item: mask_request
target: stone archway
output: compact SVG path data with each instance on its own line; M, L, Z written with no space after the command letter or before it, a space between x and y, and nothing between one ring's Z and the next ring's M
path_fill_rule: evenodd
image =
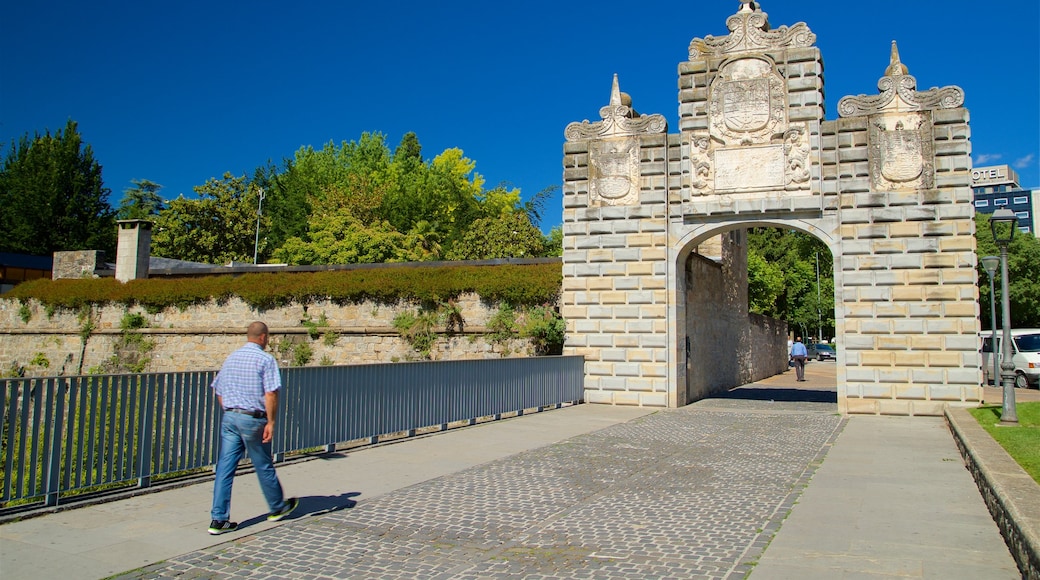
M685 389L685 277L691 253L721 261L725 245L740 241L717 234L760 225L799 229L822 239L834 254L836 338L842 347L838 363L839 405L843 413L940 414L945 404L970 405L981 400L969 129L962 91L954 86L920 92L894 47L877 95L846 96L838 104L839 120L824 120L822 58L806 23L772 29L757 2L746 2L727 21L730 35L692 40L688 60L679 64L679 132L671 135L663 115L638 115L614 76L609 103L600 110L601 121L569 124L564 149L564 238L562 311L569 327L565 353L586 356L586 401L597 403L679 407L700 396ZM741 316L731 311L722 314L738 324Z

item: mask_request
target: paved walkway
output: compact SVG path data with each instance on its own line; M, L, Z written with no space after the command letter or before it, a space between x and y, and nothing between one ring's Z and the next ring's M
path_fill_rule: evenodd
M0 525L0 576L7 578L234 578L745 578L966 578L1019 578L1016 568L941 418L838 417L833 400L833 364L809 364L809 392L794 392L792 373L682 409L654 410L581 405L279 467L286 490L303 498L298 514L275 525L262 519L265 508L252 475L237 480L232 511L243 528L215 538L205 533L212 484L206 483Z

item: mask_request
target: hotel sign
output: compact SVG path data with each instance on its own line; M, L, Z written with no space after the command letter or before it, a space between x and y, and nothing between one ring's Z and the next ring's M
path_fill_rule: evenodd
M972 183L972 187L978 187L992 185L1010 184L1016 187L1018 186L1018 175L1007 165L1000 165L998 166L993 166L973 168L971 173Z

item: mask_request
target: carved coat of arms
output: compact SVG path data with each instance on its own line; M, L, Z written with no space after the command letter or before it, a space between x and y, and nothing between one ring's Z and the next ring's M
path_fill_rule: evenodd
M906 182L917 178L923 170L922 147L922 138L917 130L908 130L898 121L894 130L880 132L880 150L882 161L880 169L884 178L893 182Z
M869 158L872 182L875 189L886 190L928 189L933 187L933 158L931 134L931 124L925 112L881 114L871 122L868 136L870 148Z
M771 118L769 79L754 79L749 80L733 81L722 85L720 89L723 106L722 111L724 124L732 131L746 133L762 129Z
M712 82L709 100L710 131L712 137L725 144L756 144L769 142L774 135L785 131L787 118L784 82L770 61L748 57L731 61L722 66L716 79Z
M630 138L622 138L593 142L590 147L590 188L593 201L609 205L633 204L638 202L638 140Z

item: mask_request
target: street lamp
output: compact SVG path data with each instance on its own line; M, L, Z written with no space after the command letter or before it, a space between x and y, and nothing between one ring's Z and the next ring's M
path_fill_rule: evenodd
M999 378L998 363L997 342L996 335L997 331L996 318L995 295L995 271L1000 263L1000 258L996 256L986 256L979 259L987 273L989 278L991 309L991 354L993 370L991 376L994 386L998 386L998 376Z
M1014 388L1015 374L1011 341L1010 314L1010 306L1008 288L1008 271L1007 258L1008 246L1012 240L1017 226L1017 215L1007 208L1002 208L995 211L990 218L990 223L994 241L1000 250L1002 296L1002 328L1003 326L1001 373L1003 388L1003 394L1001 424L1018 425Z
M265 198L265 194L264 190L261 186L258 190L258 204L257 217L256 234L254 246L254 265L257 264L258 256L258 246L260 225L262 210L262 203Z

